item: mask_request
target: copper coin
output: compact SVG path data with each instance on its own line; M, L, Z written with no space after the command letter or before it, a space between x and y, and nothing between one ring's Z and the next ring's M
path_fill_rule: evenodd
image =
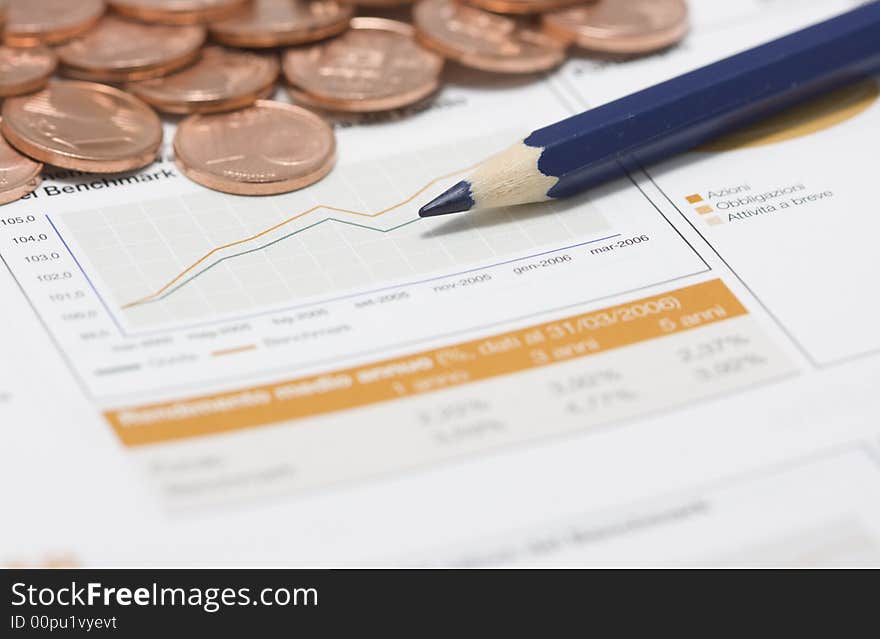
M381 18L359 17L352 19L350 30L332 40L307 47L287 50L283 60L283 69L288 80L326 108L341 111L366 112L393 109L417 102L435 91L438 85L438 77L443 65L443 58L419 45L414 38L414 30L409 24Z
M4 138L0 135L0 204L5 204L17 200L35 189L41 181L40 173L43 165L21 154L9 145Z
M7 15L5 42L14 46L29 46L41 43L59 43L76 36L88 30L99 20L105 9L103 0L10 0Z
M400 7L413 4L415 0L354 0L356 5L360 7L375 8L389 8Z
M245 6L250 0L108 0L111 7L120 14L147 22L156 22L166 24L186 24L199 23L226 18Z
M2 111L2 133L12 145L25 154L40 161L65 168L90 172L113 173L137 169L154 161L162 140L162 127L159 118L149 107L133 96L107 85L75 81L54 81L38 93L6 99Z
M347 29L354 10L351 5L329 0L254 0L247 9L228 19L212 23L209 28L212 36L218 41L231 46L260 48L293 45L314 42L339 33Z
M347 127L357 125L365 125L394 122L400 120L429 109L436 94L429 95L418 102L398 109L374 112L347 112L335 110L316 101L307 94L292 87L287 87L287 92L293 103L306 108L318 114L330 123L335 129L336 126Z
M560 64L565 58L565 45L520 21L459 4L452 0L420 0L413 11L418 40L426 46L466 66L488 71L507 73L531 73L550 69Z
M222 114L190 116L179 125L174 140L175 159L180 170L190 179L211 189L242 195L264 195L282 193L305 187L324 177L331 169L335 159L335 137L329 125L317 115L299 107L274 101L260 100L254 105L238 111Z
M689 28L687 7L684 0L627 0L623 2L612 0L600 0L592 5L575 7L543 15L543 26L548 33L591 50L617 54L636 54L647 53L668 47L680 41L686 34Z
M594 0L467 0L467 3L476 7L490 11L506 14L529 14L542 13L578 4L583 4ZM625 2L629 0L622 0Z
M57 65L57 58L51 49L41 46L25 48L17 48L0 46L0 97L7 97L35 91L44 87Z
M438 82L435 90L415 102L406 104L401 107L381 110L356 110L349 107L341 108L336 106L334 102L321 99L291 86L286 87L288 95L294 104L305 107L312 111L320 114L331 123L356 123L385 122L414 113L410 109L425 110L428 106L441 86Z
M249 52L230 50L214 45L204 49L198 62L182 70L161 78L140 81L126 85L128 90L149 104L162 111L173 113L205 113L226 111L247 106L272 92L279 72L277 57Z
M57 48L57 53L62 64L62 71L66 76L95 81L122 82L162 76L187 65L197 58L206 35L204 27L196 25L174 26L141 23L107 15L95 28L85 35Z

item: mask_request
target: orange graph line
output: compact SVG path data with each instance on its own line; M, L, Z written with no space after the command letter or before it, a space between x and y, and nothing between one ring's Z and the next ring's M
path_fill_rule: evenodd
M371 218L378 217L397 209L409 203L437 183L454 176L469 171L477 165L473 165L432 179L402 201L374 213L368 213L350 210L322 204L318 204L259 232L260 233L213 248L155 291L143 297L123 305L121 308L125 309L151 301L157 298L188 274L220 251L258 239L282 227L307 215L321 209L339 213Z
M211 355L217 357L253 350L257 348L257 344L250 344L241 346L218 350L212 352Z

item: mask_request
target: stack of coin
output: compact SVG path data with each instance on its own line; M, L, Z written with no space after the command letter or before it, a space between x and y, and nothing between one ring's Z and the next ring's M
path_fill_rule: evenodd
M169 113L206 113L228 111L249 106L260 98L268 97L274 90L279 70L279 64L276 57L245 51L235 51L216 46L209 46L204 49L198 62L172 74L159 78L130 83L125 88L158 110Z
M585 49L606 54L646 54L671 46L682 39L688 30L687 9L684 0L467 0L466 4L455 0L420 0L414 10L414 20L420 43L465 66L481 70L502 73L532 73L550 69L564 62L566 47L573 44Z
M62 74L75 78L100 82L123 82L162 76L188 65L198 58L206 37L205 29L200 25L173 26L154 24L146 24L108 15L87 33L57 48Z
M253 0L243 11L223 20L211 23L209 28L213 38L219 42L230 46L250 48L271 48L315 42L345 31L353 14L353 6L334 0Z
M572 7L546 14L543 19L543 26L547 32L563 40L593 51L615 54L632 55L644 54L669 47L681 40L688 31L687 8L683 0L628 0L624 2L600 2L590 5Z
M0 46L0 97L6 97L24 94L39 90L45 86L57 66L57 58L54 52L48 48L41 45L27 48L19 48Z
M421 0L415 7L414 18L420 42L441 54L463 65L485 71L504 73L531 73L548 70L561 64L565 58L565 43L544 34L536 25L480 10L451 0Z
M498 13L515 15L520 14L542 14L562 8L580 4L584 4L584 0L468 0L468 3L475 7L489 11Z
M300 107L269 100L259 100L253 105L241 110L228 113L192 116L183 121L178 128L174 141L176 163L184 174L200 184L216 190L242 195L262 195L275 194L302 188L324 177L331 169L335 160L336 144L332 129L322 118Z
M43 165L19 153L6 142L4 138L0 136L0 204L5 204L16 200L34 190L39 184L41 180L40 175Z
M118 89L98 83L59 80L50 82L48 86L39 92L7 99L3 105L0 130L7 141L19 151L38 161L65 168L98 173L114 173L138 169L154 161L162 140L162 125L157 115L138 99Z
M42 163L83 171L112 172L136 170L154 161L162 140L162 123L155 111L190 116L178 125L173 142L179 168L189 178L209 188L242 195L278 193L307 186L330 172L337 152L333 130L318 114L345 122L345 117L397 119L431 100L442 84L444 59L487 73L532 74L549 70L564 62L569 46L604 55L640 55L666 48L683 39L689 26L685 0L0 0L0 98L5 98L0 125L0 204L11 202L38 187ZM293 105L270 100L282 69ZM392 10L397 20L355 15L354 2L361 8ZM66 80L51 79L56 70ZM412 25L406 16L411 4Z
M108 0L110 7L121 15L147 22L153 22L165 24L187 24L202 23L226 18L240 10L248 4L249 0Z
M28 46L44 43L51 44L60 43L87 31L96 24L105 11L104 0L9 0L4 35L5 44L17 46Z
M414 30L409 24L381 18L360 17L352 19L350 29L343 34L329 41L302 48L289 49L283 57L283 69L286 77L292 86L291 93L295 102L330 111L357 112L381 111L403 107L420 101L437 90L444 58L422 47L415 41Z

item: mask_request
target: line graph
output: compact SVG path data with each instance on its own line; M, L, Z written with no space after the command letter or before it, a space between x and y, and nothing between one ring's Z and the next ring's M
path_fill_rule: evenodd
M469 172L476 164L432 179L407 198L390 206L373 213L367 213L340 208L325 204L318 204L256 234L212 249L153 293L139 299L122 305L124 309L164 298L165 294L172 292L193 278L185 280L178 286L174 286L190 272L222 250L247 243L265 236L274 231L313 212L324 210L370 218L378 217L398 209L407 204L436 184L457 175ZM220 259L215 263L265 248L315 226L330 221L346 224L352 223L334 218L326 218L314 224L284 236L270 243L254 249ZM363 225L355 225L367 229L380 232L389 232L418 221L422 218L415 218L388 229L379 229Z
M470 165L507 143L508 134L482 137L472 146L474 156L462 158L457 144L342 166L310 188L278 196L248 198L195 189L184 183L164 192L164 197L116 206L69 212L53 218L97 289L128 330L155 329L249 316L318 301L466 272L482 265L501 263L595 238L610 229L604 217L586 203L578 210L552 204L541 208L541 215L528 215L528 210L460 218L449 232L450 219L420 219L416 212L421 200L446 187L449 180L470 170Z
M334 218L326 218L313 224L293 232L260 246L227 256L219 258L187 279L181 279L194 267L208 259L212 254L207 254L154 293L141 299L121 305L121 309L125 309L162 300L210 269L228 260L268 248L286 239L327 222L335 222L355 226L375 232L387 233L420 221L419 217L387 229L379 229ZM222 247L218 247L217 251L237 244L233 243ZM254 238L247 238L245 242Z

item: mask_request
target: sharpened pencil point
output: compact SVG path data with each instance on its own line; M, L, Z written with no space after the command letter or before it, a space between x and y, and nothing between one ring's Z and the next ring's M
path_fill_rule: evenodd
M419 211L420 217L429 217L442 215L470 210L475 203L471 193L471 184L466 181L461 181L456 184L422 207Z

